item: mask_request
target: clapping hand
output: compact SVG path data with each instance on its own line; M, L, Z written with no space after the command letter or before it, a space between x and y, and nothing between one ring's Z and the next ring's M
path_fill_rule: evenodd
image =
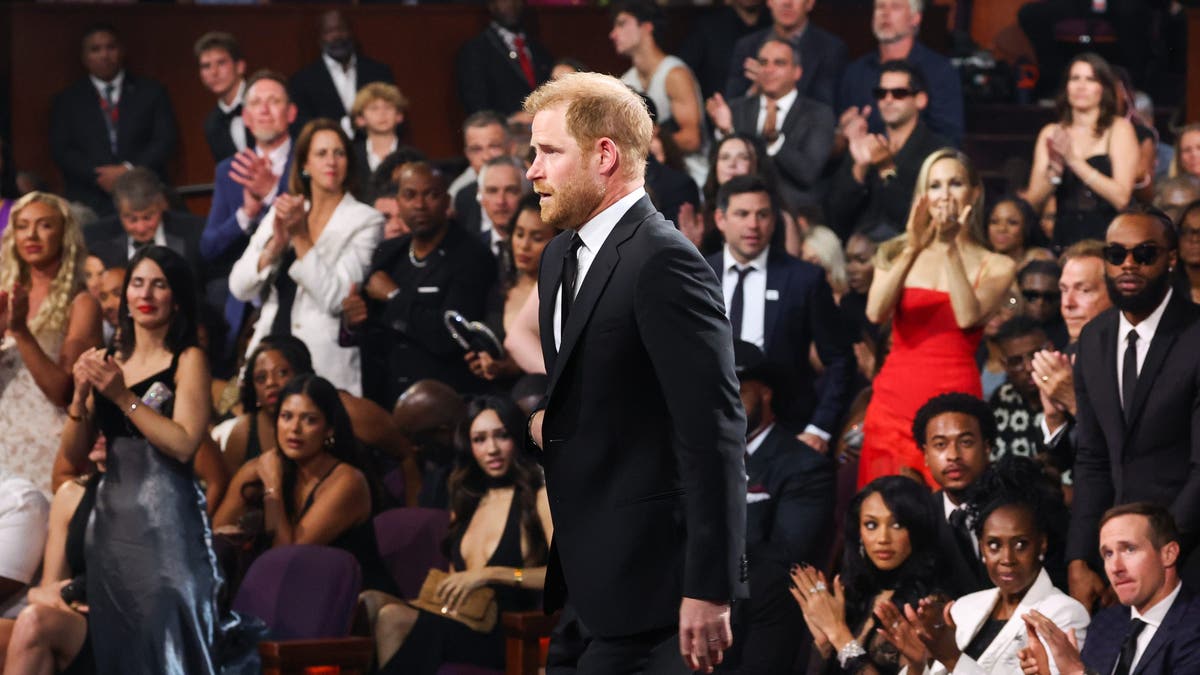
M953 671L961 652L956 641L956 626L950 614L954 601L943 604L942 598L928 597L921 600L915 609L910 605L905 606L905 616L916 629L917 636L924 644L932 657L943 664L948 670Z
M928 197L923 194L913 201L906 229L909 245L913 250L918 252L925 249L932 242L937 231L933 224L930 203Z
M690 203L684 203L680 207L676 218L677 224L681 233L698 248L701 246L704 234L704 225L703 218L698 214L694 205Z
M274 203L276 226L282 228L290 238L306 232L307 224L306 219L305 200L303 196L285 193L278 196Z
M878 603L874 609L874 614L878 620L880 634L899 651L911 673L922 672L929 658L928 650L918 635L917 628L889 599Z
M1021 617L1026 624L1027 646L1018 652L1023 672L1027 675L1049 675L1051 659L1059 672L1065 675L1086 672L1081 658L1075 633L1073 628L1064 633L1054 622L1036 610L1032 610Z
M851 140L866 134L868 130L868 124L867 120L871 111L871 106L865 106L860 109L851 105L842 115L839 120L839 127L840 133L848 139Z
M1071 359L1064 354L1053 350L1041 350L1034 355L1031 365L1035 382L1042 397L1043 408L1048 416L1054 410L1063 411L1074 414L1076 408Z
M8 300L7 328L16 333L27 331L27 322L29 311L29 292L27 287L19 282L15 282Z
M818 632L831 639L837 634L848 632L845 622L845 603L844 588L839 577L835 577L832 590L827 586L823 572L806 565L792 567L791 574L792 584L789 590L801 607L806 621L813 630L815 636Z
M115 403L121 395L128 390L124 383L123 372L113 357L102 348L94 348L80 356L75 367L82 370L91 388Z
M733 129L732 112L720 92L716 93L706 101L705 106L707 112L717 129L726 134L732 133Z
M251 149L245 149L233 156L229 176L234 182L243 187L243 211L251 218L256 217L261 209L265 198L278 183L279 177L274 174L269 158L259 156Z

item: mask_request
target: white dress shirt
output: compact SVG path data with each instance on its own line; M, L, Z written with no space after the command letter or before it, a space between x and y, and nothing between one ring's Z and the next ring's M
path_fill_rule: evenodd
M239 152L245 149L248 144L245 124L241 115L236 115L230 121L229 130L232 141ZM239 82L237 93L232 103L226 104L220 99L217 100L217 105L223 114L229 114L238 106L244 104L244 99L246 87L246 83L244 79Z
M101 99L105 99L105 90L107 86L113 85L112 101L114 105L119 105L124 77L123 68L110 82L106 82L94 76L89 75L89 79L98 93Z
M765 428L746 443L746 453L747 457L752 456L761 446L776 424L772 423Z
M1178 580L1174 589L1169 595L1142 614L1135 608L1130 608L1130 620L1139 619L1147 624L1137 636L1135 653L1131 665L1130 672L1136 672L1138 664L1158 629L1161 625L1180 592L1182 585Z
M765 309L767 286L767 259L769 252L769 246L746 265L742 265L733 258L729 246L725 245L723 252L722 274L723 295L727 317L732 303L733 295L738 279L738 269L745 267L754 268L744 276L743 291L744 298L741 331L741 340L748 342L765 351ZM735 333L739 330L734 326Z
M788 113L798 97L798 90L793 88L789 93L777 100L776 130L778 134L776 140L765 149L769 156L774 156L783 147L784 137L782 130L783 123ZM759 111L756 123L756 135L762 136L767 114L767 99L766 95L759 95Z
M388 150L381 155L375 155L369 137L365 143L367 152L367 163L370 170L374 172L384 159L398 148L398 140L393 136L392 142Z
M160 218L159 224L155 231L152 243L158 246L167 246L163 223ZM132 238L127 236L127 260L131 260L138 250L137 246Z
M357 92L357 77L356 72L357 58L353 53L345 67L334 59L322 52L322 60L331 77L335 88L346 112L339 121L348 136L352 138L354 134L354 129L348 113L352 108Z
M279 178L283 176L292 147L292 142L289 136L276 148L266 155L270 161L272 173ZM251 224L251 220L242 207L239 207L235 214L238 225L244 232L248 231ZM278 179L264 198L262 207L266 209L272 204L279 191L279 181ZM265 155L260 146L256 146L253 151L261 158Z
M577 233L583 242L577 251L578 270L574 291L577 296L592 262L609 235L619 221L636 202L646 195L644 187L638 187L634 191L618 200L580 227ZM561 348L561 332L562 288L561 283L556 297L553 318L553 327L556 349ZM547 264L558 264L555 260Z
M1126 404L1123 398L1124 356L1128 341L1128 335L1131 329L1137 332L1136 356L1137 370L1139 375L1152 341L1167 305L1173 293L1173 289L1168 288L1168 292L1155 310L1144 320L1136 326L1130 323L1123 312L1119 312L1116 357L1116 369L1118 385L1118 392L1123 408Z

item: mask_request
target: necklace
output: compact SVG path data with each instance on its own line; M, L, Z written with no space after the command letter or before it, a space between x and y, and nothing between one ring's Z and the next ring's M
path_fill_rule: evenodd
M410 245L408 251L408 258L413 267L420 269L425 267L428 263L428 258L424 260L419 260L415 255L412 242L410 240Z

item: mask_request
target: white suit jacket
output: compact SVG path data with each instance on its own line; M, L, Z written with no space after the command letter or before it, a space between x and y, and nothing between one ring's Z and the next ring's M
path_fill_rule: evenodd
M1064 631L1074 628L1079 647L1083 647L1090 615L1083 605L1055 587L1043 568L1013 614L977 661L963 654L958 661L952 675L1023 675L1017 653L1027 645L1026 628L1021 616L1034 609L1046 616ZM991 614L999 598L999 592L995 587L963 596L956 601L951 609L951 615L956 626L956 643L961 650L967 647ZM949 671L938 661L924 671L926 675L946 675ZM1051 662L1051 671L1056 675L1060 672Z
M348 294L352 283L361 283L382 235L383 215L347 193L338 205L314 246L304 258L295 260L287 272L297 285L291 313L291 332L308 346L316 374L327 379L337 387L359 397L362 393L360 356L357 347L341 347L338 343L341 315L341 302ZM229 277L230 292L238 299L247 302L261 297L264 290L268 291L247 350L249 354L271 330L279 306L276 291L270 283L278 265L257 270L259 257L272 236L275 211L273 206L258 226L241 258L234 264Z

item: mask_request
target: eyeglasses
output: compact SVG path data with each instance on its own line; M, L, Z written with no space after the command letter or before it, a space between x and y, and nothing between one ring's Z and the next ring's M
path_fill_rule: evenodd
M1162 248L1156 244L1150 243L1139 244L1131 249L1116 243L1105 246L1102 252L1105 259L1108 263L1115 266L1122 265L1131 252L1136 264L1145 266L1152 265L1158 258Z
M904 87L894 88L877 87L872 90L873 95L876 100L882 100L890 94L895 100L903 100L918 93L912 89Z
M1061 296L1058 291L1048 291L1022 290L1021 293L1027 302L1033 303L1040 301L1055 303L1059 301Z

